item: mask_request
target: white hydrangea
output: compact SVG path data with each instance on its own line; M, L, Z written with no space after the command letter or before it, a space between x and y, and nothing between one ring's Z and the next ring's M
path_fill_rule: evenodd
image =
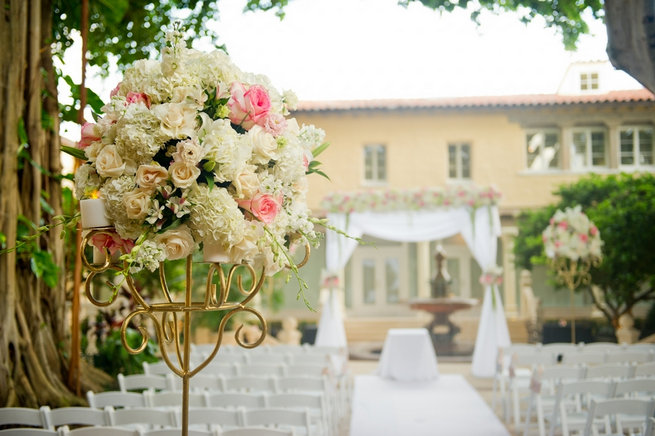
M249 142L238 135L231 127L229 120L220 119L212 121L206 114L200 114L203 121L201 129L199 131L199 138L204 150L204 154L205 158L217 163L217 167L215 169L217 181L221 182L234 180L246 167L247 160L251 157L251 147Z
M130 265L130 272L135 273L140 271L145 268L152 272L158 268L160 263L166 261L165 245L158 243L154 240L146 240L139 246L134 247L130 255L132 262Z
M137 187L134 176L124 175L117 178L111 178L106 181L100 189L100 197L104 199L105 203L106 214L109 219L114 225L119 235L124 239L137 239L144 230L140 222L136 220L129 219L124 205L123 197Z
M160 130L160 121L146 106L139 104L133 104L128 106L124 116L116 122L116 136L115 141L116 147L120 155L125 159L131 159L138 165L150 163L153 157L164 144L165 139Z
M240 242L244 236L245 226L244 217L238 207L237 203L225 189L215 187L211 189L205 185L196 185L189 193L188 199L193 207L190 215L189 226L192 230L196 239L202 241L208 238L221 242L225 246L231 246Z
M89 193L89 191L97 191L101 182L100 178L93 167L89 164L85 164L80 166L75 174L75 195L77 199L85 198Z
M279 155L274 168L274 176L284 183L290 185L305 175L305 167L303 163L305 155L303 149L295 143L289 143L279 151Z

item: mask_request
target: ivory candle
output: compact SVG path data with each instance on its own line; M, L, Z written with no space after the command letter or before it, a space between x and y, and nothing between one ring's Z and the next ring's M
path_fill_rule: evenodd
M93 264L97 265L101 265L105 263L106 258L104 250L99 249L94 246L93 249ZM122 253L120 250L114 253L111 257L111 263L117 263Z
M203 248L203 257L205 262L222 263L229 263L229 258L228 254L224 249L221 243L212 240L210 241L204 241Z
M99 198L92 198L90 199L84 199L80 201L80 205L82 228L87 229L101 227L108 227L112 225L105 215L105 207L104 200Z

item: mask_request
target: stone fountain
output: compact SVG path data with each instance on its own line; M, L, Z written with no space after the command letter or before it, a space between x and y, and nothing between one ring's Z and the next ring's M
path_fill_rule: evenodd
M450 315L455 311L468 309L474 306L478 303L478 299L457 297L450 294L449 289L450 278L446 268L446 254L442 246L438 245L435 255L437 274L431 282L431 298L415 299L409 301L410 308L427 312L433 315L432 321L426 327L432 336L435 347L438 353L443 355L458 354L459 347L455 345L454 336L460 332L460 328L449 319ZM441 326L445 326L447 330L445 333L439 331Z

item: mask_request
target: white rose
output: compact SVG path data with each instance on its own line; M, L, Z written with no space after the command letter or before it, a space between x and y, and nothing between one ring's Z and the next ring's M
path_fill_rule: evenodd
M277 158L277 143L274 137L269 133L265 131L262 127L255 125L249 130L247 135L252 147L253 158L253 162L261 164L265 164Z
M138 188L125 194L123 198L123 203L125 207L127 217L131 219L142 220L145 218L149 209L151 201L151 191L147 189Z
M187 140L179 142L176 146L176 151L172 155L173 159L177 162L186 162L190 164L194 165L198 164L203 157L205 153L203 148L193 140Z
M136 183L142 188L153 189L160 185L164 185L168 177L168 173L167 169L159 165L140 165L136 172Z
M233 182L236 188L237 192L237 196L240 198L252 198L256 193L260 191L260 182L256 174L252 171L246 171L239 174Z
M173 89L171 98L171 102L178 103L189 103L191 102L199 106L199 108L202 108L207 98L207 96L202 88L198 87L188 86L180 86Z
M185 162L173 162L169 168L169 174L173 183L176 187L183 188L187 188L191 186L195 181L200 174L200 169L193 165L189 164Z
M122 175L125 169L125 165L114 144L112 144L103 148L98 155L96 161L96 172L103 177L118 177Z
M161 129L164 134L172 138L182 138L194 136L196 124L197 111L193 107L183 103L166 103L154 107L153 112L161 120Z
M166 257L169 260L173 260L185 258L193 252L195 248L195 242L187 226L182 225L177 228L172 230L169 230L155 237L155 241L160 244L164 245Z

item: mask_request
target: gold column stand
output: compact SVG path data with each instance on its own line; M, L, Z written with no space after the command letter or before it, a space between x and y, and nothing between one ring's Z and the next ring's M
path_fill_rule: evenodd
M564 283L566 287L570 290L570 301L572 313L571 318L571 343L576 344L575 316L573 312L574 304L574 290L582 285L589 285L591 278L590 270L591 266L597 267L600 263L600 260L594 257L580 258L576 260L560 256L548 260L557 274L557 279Z
M192 301L192 255L186 258L186 280L184 301L175 301L170 292L166 280L164 262L160 263L159 270L160 283L163 296L162 302L147 303L134 285L134 281L129 274L125 276L125 284L137 307L123 320L121 327L121 341L126 350L132 354L138 354L146 348L149 338L149 332L143 325L137 326L142 338L141 344L135 349L128 344L126 336L127 326L138 315L142 315L152 320L162 356L169 368L178 376L182 378L182 436L188 436L189 379L200 372L217 354L221 346L224 330L228 320L238 312L249 312L257 318L261 326L261 335L255 342L247 344L241 341L239 334L243 326L239 326L235 333L235 341L244 348L254 348L261 344L265 338L267 330L267 324L260 311L246 305L259 293L265 278L263 269L258 278L252 266L248 264L233 265L226 277L219 263L212 263L207 274L204 301ZM217 339L211 354L202 362L192 369L190 361L191 317L194 312L212 312L227 311L219 325ZM116 233L113 227L91 229L82 240L81 250L83 263L90 272L84 283L86 296L94 306L103 307L109 306L118 296L118 289L106 300L99 300L93 294L92 283L95 276L109 270L122 271L126 265L122 267L112 263L111 254L104 248L104 264L90 264L84 253L84 249L94 235L101 234L111 235ZM240 294L244 297L241 301L233 302L227 301L231 283L238 268L245 268L252 279L251 289L244 289L241 275L236 276ZM310 246L305 244L305 258L297 265L298 269L307 263L310 253ZM173 359L169 354L167 345L174 344ZM218 286L213 284L214 274L218 274ZM177 316L182 316L181 326Z

